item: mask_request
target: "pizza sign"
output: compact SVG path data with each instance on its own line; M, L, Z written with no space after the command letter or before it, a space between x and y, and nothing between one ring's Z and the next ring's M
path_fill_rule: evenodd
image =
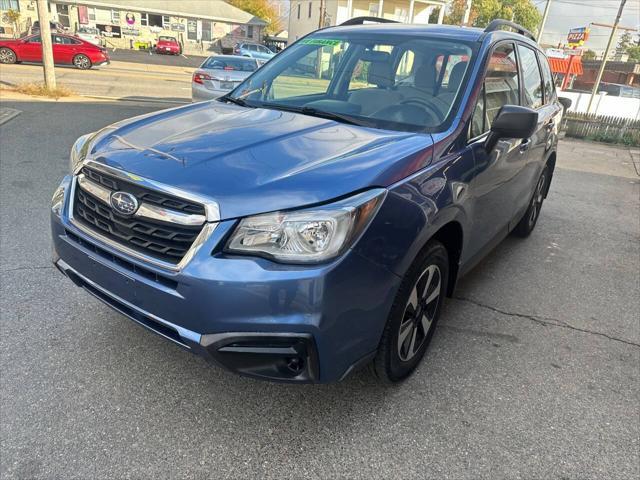
M574 28L570 30L567 38L569 47L578 47L583 45L589 37L589 27L580 27L578 28Z

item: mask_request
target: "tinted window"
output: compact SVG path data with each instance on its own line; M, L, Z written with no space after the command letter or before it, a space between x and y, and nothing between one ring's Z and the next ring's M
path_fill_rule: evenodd
M41 38L38 34L37 36L32 37L29 39L29 43L41 43Z
M217 70L226 70L239 71L252 72L257 69L256 61L251 59L235 58L221 58L211 57L203 63L201 68Z
M512 44L504 44L497 47L492 53L487 70L482 91L480 92L472 120L470 136L473 138L490 130L492 122L503 105L519 105L519 77L514 49Z
M539 53L539 58L542 70L544 85L545 103L549 103L555 100L555 87L552 75L547 58Z
M541 106L543 102L543 97L542 80L535 52L531 49L518 44L518 48L523 78L524 105L533 108L537 108Z

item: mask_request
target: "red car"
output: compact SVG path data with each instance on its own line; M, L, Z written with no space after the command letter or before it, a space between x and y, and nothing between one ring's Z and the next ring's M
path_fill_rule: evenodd
M179 55L182 53L182 48L180 44L176 38L167 36L160 36L156 45L155 48L156 53L170 54Z
M80 69L88 69L94 66L109 64L110 60L106 49L74 36L56 33L52 33L53 55L55 64L72 64ZM42 50L40 33L18 39L0 39L0 63L37 62L42 62Z

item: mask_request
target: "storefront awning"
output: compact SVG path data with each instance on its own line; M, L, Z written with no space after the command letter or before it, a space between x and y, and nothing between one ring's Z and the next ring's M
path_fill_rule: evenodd
M566 74L568 68L570 59L554 58L549 58L550 66L553 73ZM580 57L576 56L571 63L571 69L570 74L579 75L583 75L583 69L581 59Z

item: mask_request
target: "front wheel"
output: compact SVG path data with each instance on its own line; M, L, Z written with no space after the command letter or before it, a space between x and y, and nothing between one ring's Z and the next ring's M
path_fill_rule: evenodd
M536 226L544 199L548 180L548 170L545 166L540 176L529 205L523 217L514 229L513 234L519 237L525 238L529 236Z
M76 68L81 69L90 69L92 65L91 61L86 55L82 54L77 54L73 59L73 63Z
M449 273L449 265L447 249L439 242L432 240L418 257L402 281L387 321L377 353L372 365L374 373L379 380L386 383L394 383L404 380L414 371L424 355L434 333L441 311L448 283Z
M14 51L8 48L4 47L3 47L1 48L0 49L0 63L5 64L11 64L16 63L17 59L16 55Z

